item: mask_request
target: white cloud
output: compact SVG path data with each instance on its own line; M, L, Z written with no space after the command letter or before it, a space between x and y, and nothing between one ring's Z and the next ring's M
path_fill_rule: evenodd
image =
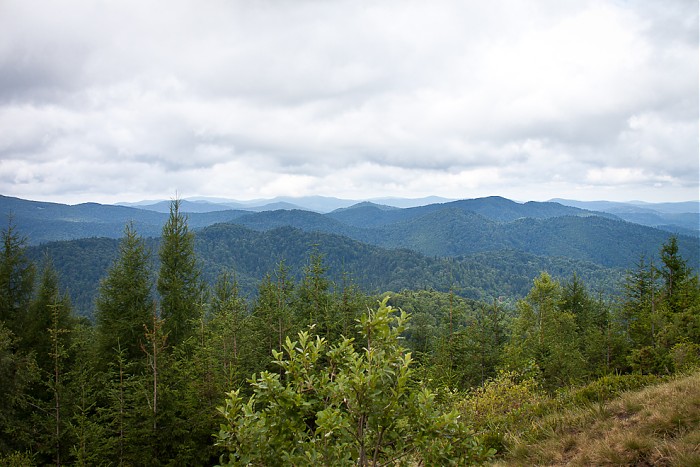
M603 187L612 199L675 199L698 198L698 15L696 3L682 0L664 3L596 0L578 2L497 0L493 2L425 1L235 1L145 3L132 1L94 5L85 2L43 3L9 0L0 4L0 165L9 175L0 176L0 193L63 200L104 200L170 197L175 189L184 194L249 198L278 195L420 196L434 194L455 197L496 194L531 200L574 193L583 198L598 197Z

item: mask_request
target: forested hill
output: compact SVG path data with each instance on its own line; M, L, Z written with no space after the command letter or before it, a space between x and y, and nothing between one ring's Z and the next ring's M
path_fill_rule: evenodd
M513 209L491 210L481 209L482 215L466 208L469 203L455 202L408 209L389 209L365 204L326 215L304 211L275 211L251 214L239 217L231 222L261 231L290 226L309 232L321 232L343 235L362 242L387 248L406 248L429 256L456 257L482 252L514 250L541 256L572 258L596 263L608 267L631 267L641 255L652 257L670 234L661 230L602 216L594 215L591 211L559 209L555 203L536 203L537 207L525 207L521 213ZM700 246L697 238L678 235L679 249L692 267L700 268ZM529 212L538 217L517 216Z
M188 223L197 233L197 248L208 280L225 268L235 270L246 293L253 293L260 279L281 261L286 261L293 274L300 274L314 244L324 256L331 276L338 283L344 272L366 291L400 290L410 288L456 289L466 297L523 296L533 279L542 269L560 276L570 275L575 271L598 289L610 289L622 270L632 268L641 257L652 258L669 236L668 232L620 220L614 216L551 202L517 203L498 196L400 209L366 202L324 214L301 210L283 210L256 212L234 210L188 213ZM149 242L154 248L168 214L134 208L90 203L71 206L0 197L0 214L10 218L20 232L34 245L52 240L75 240L67 243L49 243L31 250L37 260L48 250L76 304L84 312L88 312L100 278L116 254L117 238L121 238L126 223L133 222L139 235L154 238ZM678 250L693 268L700 269L700 248L697 238L679 235Z
M169 214L130 207L89 203L72 205L24 200L0 195L0 216L6 226L7 220L11 216L14 225L25 235L30 243L34 245L55 240L69 240L92 237L120 238L123 234L126 223L132 222L140 234L145 237L158 237ZM196 228L229 221L248 213L247 211L233 210L224 210L211 212L188 214L190 227Z
M502 197L492 196L483 198L462 200L444 203L438 203L406 209L398 209L367 203L363 203L329 213L328 216L353 226L362 227L370 226L375 227L423 217L428 214L447 209L478 214L487 219L498 222L509 222L523 218L533 218L542 219L565 216L600 216L617 219L615 215L567 206L554 202L535 202L517 203Z
M498 197L491 197L399 209L367 203L363 203L326 214L319 214L312 211L282 209L268 210L255 214L247 210L233 209L221 204L221 209L203 212L198 203L184 203L182 212L187 212L190 227L198 228L222 222L232 222L244 217L242 224L262 230L287 225L298 227L308 231L317 230L345 235L364 240L355 230L378 227L418 218L448 208L479 214L488 219L501 222L507 222L520 218L548 218L567 215L580 216L600 215L613 216L550 202L544 203L530 202L522 204ZM168 214L164 208L158 210L92 203L72 205L24 200L0 195L0 216L5 219L12 215L15 224L28 238L32 245L54 240L66 240L90 237L120 238L126 222L133 222L142 236L158 236Z
M618 286L623 273L621 269L611 269L589 262L560 257L543 257L513 250L494 251L472 254L458 259L429 257L407 249L387 249L359 242L343 236L318 232L307 232L291 227L282 227L262 232L223 222L196 232L195 247L206 282L213 283L221 271L234 271L244 295L254 296L261 279L267 274L273 273L283 260L292 277L300 278L313 252L321 254L330 279L338 284L350 281L368 293L377 293L389 290L420 289L452 290L465 297L488 300L492 297L522 297L532 285L532 278L544 270L561 279L568 279L575 273L589 284L592 290L608 292ZM50 256L79 313L89 316L100 279L118 253L118 239L94 238L52 242L28 248L28 257L40 262L46 254ZM159 239L152 238L147 242L150 251L157 251Z

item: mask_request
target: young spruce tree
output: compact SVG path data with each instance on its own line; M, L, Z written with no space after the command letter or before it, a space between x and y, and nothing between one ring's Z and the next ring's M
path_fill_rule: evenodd
M171 202L169 219L163 227L162 238L159 254L161 264L157 284L157 288L161 301L161 316L164 321L164 330L168 337L169 346L176 346L182 343L194 333L193 320L198 317L201 304L202 286L200 280L200 271L198 267L194 250L194 234L188 230L187 218L180 210L181 200L176 199Z
M31 300L34 284L35 269L33 263L29 261L25 253L26 247L26 238L19 235L11 219L9 225L2 233L2 251L0 255L0 319L16 336L20 335L29 306Z
M127 224L120 246L119 256L102 281L96 303L96 317L98 336L99 354L104 363L114 362L118 352L129 362L141 361L143 354L142 347L144 343L144 326L150 323L153 304L152 289L149 260L149 253L145 246L143 239L138 236L132 224Z

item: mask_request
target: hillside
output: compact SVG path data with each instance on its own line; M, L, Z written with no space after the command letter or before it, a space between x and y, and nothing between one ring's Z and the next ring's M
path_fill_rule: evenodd
M197 229L224 222L235 223L261 232L287 226L305 231L341 235L360 242L389 249L409 249L429 256L442 257L458 257L483 252L514 250L539 256L571 258L596 263L606 267L631 267L641 255L652 256L669 236L667 231L620 220L612 215L549 202L518 203L501 197L493 197L438 203L403 209L369 203L361 203L326 214L296 209L283 209L259 212L232 210L187 213L190 228ZM51 241L95 237L120 238L126 223L132 222L143 237L158 237L167 213L129 207L89 203L72 206L0 197L0 215L7 217L11 215L16 226L34 245ZM700 247L697 237L679 235L680 252L695 269L700 268Z
M498 222L509 222L522 218L534 218L543 219L564 216L579 216L586 217L594 215L601 215L606 217L615 218L611 215L563 205L552 202L537 202L517 203L502 197L492 196L488 197L432 204L404 209L392 209L386 206L364 203L329 213L328 216L358 227L375 227L387 225L398 222L403 222L422 217L445 209L478 214L486 219Z
M649 203L631 202L627 203L603 201L596 201L586 202L563 199L554 199L553 202L569 206L609 213L627 221L685 235L690 235L696 237L700 236L700 202L661 203Z
M275 270L279 262L284 260L294 277L300 277L313 250L323 255L329 278L338 283L342 283L344 276L369 293L380 293L388 290L421 289L452 290L465 297L476 299L494 297L521 297L530 289L533 277L545 269L558 278L567 279L575 272L589 283L594 290L611 291L622 277L619 269L606 268L593 263L563 258L538 256L513 250L484 252L457 258L435 258L406 249L388 249L359 242L343 236L283 227L262 232L224 222L197 231L195 247L207 282L213 283L221 271L234 270L244 295L255 295L259 282L265 275ZM52 258L64 285L68 289L76 307L81 314L89 315L100 279L117 253L118 240L102 238L54 242L32 247L28 251L30 258L40 261L47 252ZM149 239L148 244L153 253L157 251L158 239ZM157 254L152 255L155 272Z
M525 466L536 465L662 465L695 466L700 464L700 374L696 371L693 375L679 377L667 382L628 392L607 402L568 408L562 411L548 412L534 420L527 430L513 429L509 436L513 444L509 453L494 464L506 466L519 465Z
M457 257L482 252L506 250L512 249L539 256L572 258L596 263L608 267L631 267L642 255L650 257L656 254L660 245L668 238L670 232L621 220L612 216L602 216L590 211L566 207L553 203L516 203L503 198L493 197L476 200L468 200L404 209L389 208L366 203L325 215L303 211L271 211L241 216L232 222L261 231L290 225L308 232L320 232L343 235L361 242L392 249L405 248L430 256ZM700 268L700 246L696 238L679 234L679 247L683 255L694 268Z
M9 217L32 245L59 240L70 240L93 237L120 238L123 234L125 225L131 221L142 236L149 237L159 236L168 216L167 212L159 212L131 207L87 203L72 205L24 200L0 195L0 217L5 226ZM234 210L212 211L188 214L189 224L192 228L202 227L216 223L231 221L248 213L248 211Z

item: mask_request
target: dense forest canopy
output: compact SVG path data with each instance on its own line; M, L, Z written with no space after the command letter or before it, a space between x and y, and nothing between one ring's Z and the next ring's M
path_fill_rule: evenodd
M3 247L0 266L0 396L0 462L12 465L78 464L141 465L283 464L372 465L398 461L418 464L479 463L507 452L508 440L502 435L511 397L538 400L616 376L615 387L644 383L648 375L667 375L700 365L700 292L693 239L592 215L547 217L556 206L534 206L540 218L491 220L455 207L430 211L380 227L383 240L366 243L343 235L290 226L215 224L195 231L175 199L156 239L142 235L136 222L123 223L121 239L91 238L32 246L12 219L2 233ZM393 249L398 240L427 248L455 248L426 255L407 248ZM477 247L488 238L495 239L494 250ZM580 256L557 256L566 247Z

